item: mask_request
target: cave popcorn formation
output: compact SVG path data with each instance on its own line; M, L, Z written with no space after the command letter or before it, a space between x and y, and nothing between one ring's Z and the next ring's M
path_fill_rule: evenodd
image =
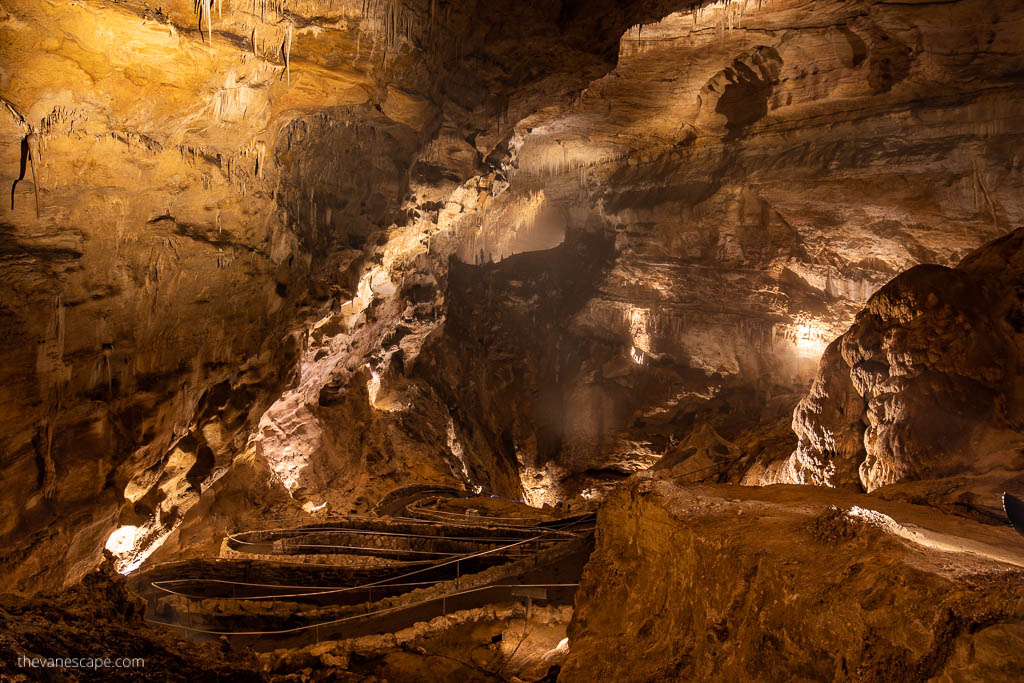
M0 568L8 594L0 603L0 678L31 681L47 658L70 681L82 676L68 658L125 657L139 680L290 680L742 680L1014 680L1024 664L1024 615L1019 604L1024 542L1007 523L1002 501L1024 497L1022 365L1024 224L1024 6L1011 0L938 3L646 0L543 3L381 0L125 3L26 0L1 8L0 144L12 186L0 220L0 388Z

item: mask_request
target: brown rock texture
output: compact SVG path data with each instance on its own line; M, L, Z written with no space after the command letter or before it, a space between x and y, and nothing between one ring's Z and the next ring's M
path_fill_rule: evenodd
M532 605L528 616L525 605L502 604L491 607L457 611L386 635L361 637L342 641L327 641L303 649L277 651L261 655L261 665L281 681L290 673L306 673L313 682L327 681L406 680L554 680L545 676L556 674L567 653L565 631L572 614L572 607Z
M0 10L2 49L0 152L12 186L0 216L0 278L0 339L0 476L2 571L13 589L27 592L72 581L96 564L112 531L122 568L133 566L164 541L238 457L244 470L255 457L274 474L277 491L290 492L274 465L281 459L250 443L267 408L289 387L303 387L302 364L309 346L306 326L357 297L360 277L380 261L379 244L409 219L405 202L413 176L441 186L442 195L481 169L481 152L465 140L494 140L511 89L564 92L607 70L619 36L632 20L661 15L656 2L574 18L547 7L464 3L435 12L435 2L352 2L231 5L171 1L155 9L143 3L17 3ZM369 332L352 365L362 367L378 342ZM454 141L439 164L430 141ZM352 468L346 460L331 467L325 482ZM243 519L243 511L228 509L211 517ZM295 409L302 418L309 395L303 391ZM333 439L347 449L350 434ZM363 485L343 502L363 496Z
M1024 267L1024 228L975 251L954 269L934 265L918 266L902 274L874 294L849 330L829 346L812 389L794 411L793 427L799 438L798 447L788 459L770 466L760 474L760 481L862 486L867 492L898 482L929 479L973 478L987 481L992 494L1020 485L1024 463L1024 441L1020 381L1022 354Z
M1021 27L1017 5L773 2L680 9L623 35L615 68L570 99L540 108L515 125L501 173L492 184L464 185L434 217L423 210L418 222L432 232L452 221L474 236L455 252L474 275L435 278L447 291L445 324L424 348L419 360L444 365L451 379L427 379L433 390L447 383L447 409L482 461L518 462L524 495L532 501L565 496L609 482L669 457L678 471L790 453L794 444L746 444L745 431L757 429L767 404L787 399L792 407L814 377L820 352L846 328L877 287L922 261L952 267L971 250L1021 224L1018 93L1020 58L1012 47ZM547 237L549 218L504 229L490 220L514 203L562 214L566 241L547 256L517 252L535 229ZM711 457L693 455L686 433L707 423L728 444ZM567 292L558 273L603 239L611 249L593 248L593 270ZM857 458L855 422L838 440ZM497 405L477 392L515 398ZM822 473L822 484L840 475Z
M97 563L108 540L124 570L157 553L214 547L225 528L299 510L364 511L391 488L414 482L461 486L542 504L601 489L663 459L674 474L713 465L716 477L737 480L749 462L772 462L795 446L777 425L814 376L821 351L886 280L921 262L951 267L973 249L1023 223L1021 4L1010 0L940 3L642 0L547 3L387 0L237 4L100 2L19 2L1 9L0 153L13 187L0 215L0 340L0 571L13 590L27 592L71 582ZM854 451L835 472L817 476L824 483L850 475ZM902 468L880 456L871 466L883 479Z
M1018 592L1024 565L1024 544L1007 528L994 528L917 506L811 487L680 486L656 479L635 477L608 498L599 515L597 547L582 580L569 633L569 657L559 681L778 680L1013 680L1020 671L1024 639L1024 605Z
M0 599L0 675L6 681L127 681L154 680L180 682L202 680L235 681L263 681L255 657L230 652L217 643L196 644L188 642L167 630L148 626L143 619L144 602L129 590L125 580L108 565L86 575L79 584L59 594L40 594L28 599L7 595ZM18 665L19 658L35 658L41 660L136 660L129 663L51 667Z

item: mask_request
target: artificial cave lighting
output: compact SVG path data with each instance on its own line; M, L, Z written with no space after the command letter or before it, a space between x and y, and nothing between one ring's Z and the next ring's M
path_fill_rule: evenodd
M634 357L636 352L642 354L651 352L651 310L644 308L631 307L628 311L627 320L629 331L632 341L632 345L635 350Z
M381 382L379 374L375 371L371 369L371 377L366 383L370 406L377 408L377 396L381 387Z
M563 473L560 466L554 463L546 463L543 467L536 468L525 464L522 468L520 476L526 504L536 508L541 508L546 505L551 506L557 505L566 498L560 483Z
M635 363L642 366L645 362L646 355L643 350L638 348L635 345L630 347L630 356Z
M108 537L104 546L115 558L114 567L119 574L129 574L141 567L148 557L158 550L167 538L167 532L151 538L145 528L128 525L124 525L114 530Z
M458 464L457 476L476 493L480 493L483 487L473 481L466 459L465 451L457 432L453 418L449 415L447 419L446 434L447 447L452 456L454 456Z
M0 219L0 625L0 680L514 681L1015 680L1024 669L1024 459L1023 325L1024 307L1024 4L1017 0L890 2L883 0L594 0L556 3L438 0L147 3L18 0L1 9L0 147L11 188Z
M139 528L135 526L126 525L118 528L109 535L105 544L105 548L115 555L123 555L135 549Z
M813 323L802 323L797 326L795 332L795 342L797 350L801 356L815 359L820 358L830 340L826 337L827 333L825 329Z

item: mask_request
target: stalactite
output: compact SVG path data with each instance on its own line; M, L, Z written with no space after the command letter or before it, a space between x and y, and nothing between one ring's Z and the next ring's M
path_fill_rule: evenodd
M38 155L39 146L38 142L38 138L36 134L30 132L25 138L28 149L28 158L30 163L34 189L36 216L38 220L40 213L39 190L35 160Z
M22 139L21 143L20 166L20 171L19 175L12 184L11 189L11 209L14 209L15 192L17 184L24 179L27 168L30 164L33 181L33 188L35 199L36 217L39 218L40 214L40 209L38 185L35 166L35 158L38 152L37 137L29 127L29 132Z
M212 48L212 13L211 9L212 0L204 0L205 6L205 10L207 18L207 30L209 38L209 44Z
M207 25L208 42L212 48L212 4L213 0L194 0L194 10L198 15L200 35L202 35L202 25L205 14Z
M373 44L370 55L371 60L375 55L378 39L382 42L382 54L395 53L401 41L414 42L415 29L417 28L415 13L406 6L404 0L362 0L361 15L367 23L373 38ZM431 37L438 34L434 29L437 13L436 0L432 0L428 13L428 23L426 35L426 43L425 47L429 58L433 61L435 49L441 42Z
M290 54L292 42L292 25L288 24L286 31L284 50L284 55L285 67L287 78L287 82L290 86Z

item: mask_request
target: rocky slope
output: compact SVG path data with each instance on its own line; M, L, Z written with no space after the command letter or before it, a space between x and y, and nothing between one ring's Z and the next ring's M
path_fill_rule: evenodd
M1024 640L1024 605L1018 592L1024 565L1024 542L1008 527L996 528L949 516L923 506L886 502L876 497L809 487L680 486L667 481L639 476L610 496L600 513L597 548L585 572L569 633L569 657L558 680L857 680L1013 680L1019 673Z
M144 622L144 602L128 590L126 580L114 573L112 563L87 575L80 584L59 594L41 594L29 599L6 595L0 601L0 651L3 655L0 674L5 681L123 681L158 680L171 682L202 680L235 681L256 681L264 679L255 657L231 652L218 644L195 645L161 628L151 628ZM79 666L54 666L51 662L71 659L91 660ZM50 660L50 666L24 664L25 659ZM109 660L98 665L93 660Z

